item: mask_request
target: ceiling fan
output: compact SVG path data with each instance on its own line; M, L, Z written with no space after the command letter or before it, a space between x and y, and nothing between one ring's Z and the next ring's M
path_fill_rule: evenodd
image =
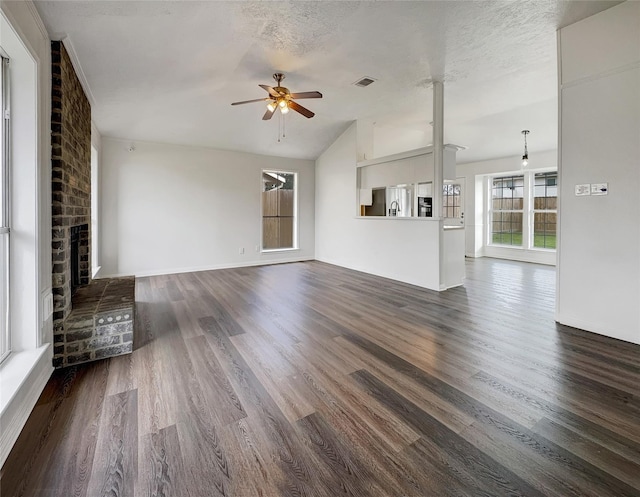
M262 101L267 102L267 110L262 119L267 120L271 119L275 111L279 108L282 114L286 114L291 109L308 118L312 118L315 114L311 111L294 101L297 99L318 98L322 98L322 94L316 91L296 93L292 93L286 88L281 86L281 82L286 77L281 73L276 73L272 75L278 86L274 87L266 85L258 85L268 92L269 96L265 98L236 102L230 105L237 105Z

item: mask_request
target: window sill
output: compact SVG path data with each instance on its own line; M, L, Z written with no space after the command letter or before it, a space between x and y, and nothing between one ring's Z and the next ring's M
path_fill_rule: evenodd
M3 414L8 406L23 386L25 381L49 348L49 343L36 349L26 351L14 352L4 361L0 367L0 414Z
M272 249L263 249L261 250L261 254L277 253L284 252L288 252L299 251L300 249L296 247L292 248Z
M539 248L540 247L525 248L521 246L508 245L494 244L489 244L485 247L489 248L510 249L524 251L524 250L529 251L533 251L545 253L555 253L557 249Z
M37 401L46 385L53 371L51 363L51 348L50 343L35 349L11 354L0 368L0 422L2 429L0 436L0 466L3 465Z

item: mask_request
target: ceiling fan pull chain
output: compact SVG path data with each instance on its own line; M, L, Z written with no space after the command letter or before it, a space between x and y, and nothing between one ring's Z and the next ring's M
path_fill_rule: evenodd
M285 132L286 116L282 116L282 137L284 138L286 137Z
M281 112L278 117L278 121L277 138L277 142L280 143L280 130L282 118Z

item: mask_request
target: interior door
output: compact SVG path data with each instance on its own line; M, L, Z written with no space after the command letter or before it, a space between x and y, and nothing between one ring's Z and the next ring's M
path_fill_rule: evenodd
M442 214L445 226L464 226L464 196L465 178L458 178L454 181L444 181L442 199L443 203L442 210Z

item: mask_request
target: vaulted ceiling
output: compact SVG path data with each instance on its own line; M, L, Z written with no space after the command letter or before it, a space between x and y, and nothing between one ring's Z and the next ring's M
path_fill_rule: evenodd
M445 81L445 141L469 147L457 155L461 162L522 154L522 129L530 129L529 152L554 149L557 144L557 91L556 30L621 2L611 1L502 0L389 2L351 1L270 2L236 1L55 1L35 1L52 39L65 39L76 60L92 104L93 119L103 136L220 148L269 155L314 159L355 119L373 121L378 129L398 133L429 129L431 118L431 79ZM291 112L285 117L286 138L278 142L278 118L262 122L265 106L259 103L231 107L230 102L267 96L258 84L273 85L272 73L283 72L286 76L284 83L291 91L321 90L325 98L300 102L317 114L312 120ZM375 83L363 89L352 84L364 76L375 78Z

